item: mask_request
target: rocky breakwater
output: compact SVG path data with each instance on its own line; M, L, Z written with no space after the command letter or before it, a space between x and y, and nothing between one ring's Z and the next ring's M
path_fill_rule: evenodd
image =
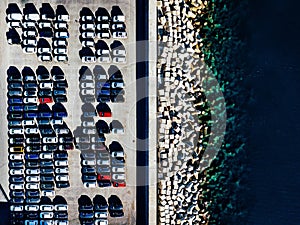
M205 55L201 51L203 44L201 25L206 26L208 22L202 23L196 20L196 16L202 13L206 13L207 1L192 1L188 2L177 0L171 1L158 1L158 61L157 65L158 91L158 145L157 149L159 162L158 169L158 218L159 224L208 224L210 215L207 209L209 202L203 198L204 186L205 181L200 175L203 170L209 164L210 155L205 151L210 144L220 137L212 134L212 127L216 122L216 114L224 113L224 103L222 97L209 99L208 95L214 96L217 87L212 85L213 78L208 76L210 72L204 64ZM221 124L219 128L225 129L225 124Z

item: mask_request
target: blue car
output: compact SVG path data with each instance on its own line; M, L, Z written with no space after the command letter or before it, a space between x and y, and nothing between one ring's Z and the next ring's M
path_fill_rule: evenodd
M23 104L23 99L21 98L10 98L9 97L8 102L9 105L14 104Z
M109 82L99 82L99 80L96 84L96 88L100 89L101 88L108 88L109 89L111 85L110 84Z
M33 154L35 153L28 154L27 152L25 155L25 159L30 160L38 160L39 158L39 154Z
M66 116L68 116L67 112L54 112L53 114L55 115L52 115L56 118L68 117Z
M19 111L23 111L23 106L22 105L19 105L15 106L9 106L8 109L9 112Z
M28 112L24 113L24 115L25 118L31 118L29 119L36 118L37 117L37 113L35 112Z
M101 90L97 90L97 94L96 92L97 96L100 95L108 95L109 97L110 93L110 90L108 89L99 89Z
M38 118L51 118L52 117L52 113L50 112L39 112L38 114Z

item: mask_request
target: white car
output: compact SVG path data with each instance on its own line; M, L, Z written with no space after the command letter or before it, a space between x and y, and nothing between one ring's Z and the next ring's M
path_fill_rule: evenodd
M97 165L96 164L96 160L89 160L86 159L82 160L82 165L93 166Z
M112 59L113 63L126 63L126 57L122 56L120 57L113 57L113 61Z
M67 46L68 44L67 40L63 39L61 39L53 41L53 45L56 47L61 46Z
M58 181L66 181L64 182L69 181L69 176L67 175L57 175L56 177L55 175L55 180Z
M110 34L109 31L104 30L104 31L97 32L97 37L101 39L105 39L103 38L108 39L110 38Z
M93 21L94 19L94 17L92 16L82 16L81 19L81 21Z
M53 87L53 83L51 82L41 82L39 85L40 88L43 89L52 89Z
M70 130L66 128L60 129L61 128L56 128L55 131L57 134L67 134L71 131Z
M26 127L27 126L34 126L36 124L35 120L22 120L22 125Z
M111 28L109 27L109 23L99 23L101 24L97 24L96 29L98 30L107 29Z
M54 163L55 166L59 166L63 167L68 166L68 161L66 160L55 160Z
M96 50L96 55L100 56L103 55L110 54L110 50L108 49L100 49Z
M38 103L38 99L35 97L25 97L23 100L24 103L27 104L31 103L36 104Z
M85 182L83 183L85 188L96 188L97 186L96 182Z
M82 82L81 84L81 88L95 88L94 82Z
M40 176L26 176L26 182L40 182Z
M24 174L24 170L22 169L11 169L9 171L11 176L12 175L23 175Z
M68 29L68 23L66 22L57 22L54 24L54 28L57 29Z
M110 63L111 61L110 57L107 53L106 55L100 55L102 56L98 57L98 61L101 63Z
M96 219L94 224L97 225L108 225L108 220L106 219Z
M90 30L94 31L95 29L95 25L92 23L85 23L81 25L81 29L84 30Z
M11 190L23 190L24 188L24 184L10 184L9 187Z
M54 214L53 212L40 212L40 218L46 219L50 219L53 218Z
M37 31L35 30L25 30L23 33L24 37L36 37L37 35Z
M97 130L96 132L96 129L84 128L83 131L84 134L96 134Z
M40 173L40 169L26 169L25 171L26 175L39 175Z
M24 45L37 46L37 42L36 39L24 39L23 42Z
M40 211L51 211L49 212L53 211L53 207L54 209L53 205L40 205Z
M57 20L60 21L70 21L70 16L68 15L57 15Z
M38 13L32 13L28 14L25 14L24 16L24 20L28 21L29 20L37 21L41 18L40 17Z
M40 188L40 187L39 183L26 183L25 188L31 190L29 189L33 190L36 190Z
M56 168L55 171L56 174L68 174L69 172L69 171L68 167L65 167L61 168Z
M127 32L123 31L114 31L116 32L112 32L112 37L115 38L121 38L122 39L127 38Z
M42 140L43 143L57 143L58 141L57 137L43 137Z
M22 24L18 21L10 21L7 23L10 28L19 28L21 25Z
M38 134L39 133L39 129L37 128L25 128L25 134Z
M124 88L124 83L122 82L112 82L111 84L111 88Z
M22 154L10 154L9 157L10 160L23 160L24 159L24 155Z
M82 58L82 62L85 63L95 63L96 61L96 57L94 56L83 56Z
M10 211L19 211L17 212L23 211L23 206L21 205L11 205L10 207Z
M52 56L49 54L43 54L38 56L38 60L43 62L48 61L52 61Z
M22 22L24 23L22 24L24 28L35 28L36 26L36 22L34 21L24 21L26 22Z
M42 190L41 193L42 196L55 196L55 191L53 190Z
M120 49L114 49L112 50L113 56L126 56L126 50Z
M38 26L40 26L38 27L42 29L43 28L51 28L52 26L51 22L49 21L42 21L44 22L39 22Z
M111 151L111 156L114 157L125 157L124 151L113 151L112 153Z
M116 29L123 30L126 28L126 27L124 23L113 23L111 27L113 31L114 30L118 30Z
M67 54L67 48L54 48L54 54Z
M124 173L122 174L113 174L112 177L113 180L125 180L125 174Z
M95 95L95 89L82 89L81 94L84 95Z
M83 121L82 124L83 127L94 127L95 125L94 121Z
M39 205L26 205L25 207L25 211L38 211L39 209Z
M16 134L19 135L17 134L21 135L25 133L24 132L22 128L11 128L10 130L9 128L9 133L10 135L14 135Z
M39 155L40 159L53 159L53 153L40 153L40 157Z
M97 165L103 165L110 166L110 160L106 160L100 159L98 160L97 161Z
M99 211L101 212L96 212L94 213L94 217L97 218L106 219L108 216L108 212L106 211Z
M51 121L52 125L62 125L63 124L63 120L61 119L52 119Z
M39 54L46 53L51 53L51 48L41 47L43 48L38 48L38 52Z
M68 32L62 31L58 31L60 32L55 32L55 37L58 38L69 38L69 36Z
M83 38L95 38L95 33L90 31L85 31L87 32L83 32L82 35Z
M94 47L95 45L94 41L87 40L83 40L81 43L83 47Z
M68 59L67 55L55 55L54 58L55 61L58 62L63 62L68 61Z
M37 48L33 46L25 46L23 49L23 53L32 54L37 52Z
M54 210L57 211L67 211L68 209L68 205L62 204L58 204L54 206Z
M115 173L125 173L125 167L121 167L113 166L112 168L112 172Z

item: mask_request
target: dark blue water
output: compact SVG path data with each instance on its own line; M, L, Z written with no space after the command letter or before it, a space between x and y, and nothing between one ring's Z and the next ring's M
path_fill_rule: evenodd
M249 0L249 7L250 11L248 19L250 37L249 41L250 57L249 64L251 69L250 75L246 80L253 89L255 101L249 108L248 112L250 123L249 145L247 151L251 170L248 179L252 201L249 204L249 215L247 225L300 225L300 113L300 10L300 1L285 1L273 0L253 1Z

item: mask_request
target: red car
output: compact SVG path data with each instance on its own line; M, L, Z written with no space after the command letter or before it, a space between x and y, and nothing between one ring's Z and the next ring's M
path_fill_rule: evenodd
M44 98L39 98L40 105L41 104L48 103L52 103L53 101L54 100L50 97L46 97Z
M97 180L99 181L103 180L107 180L110 181L111 180L111 176L110 173L105 173L107 174L97 174Z
M112 183L114 187L126 187L126 182L124 181L113 181Z
M112 113L110 112L100 112L98 113L99 117L112 117Z

